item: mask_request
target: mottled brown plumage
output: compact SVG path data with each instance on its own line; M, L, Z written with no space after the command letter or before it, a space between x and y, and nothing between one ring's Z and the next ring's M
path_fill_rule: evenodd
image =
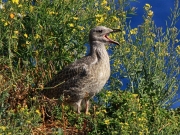
M111 44L109 43L119 44L118 42L111 40L108 36L109 33L116 32L120 30L110 29L109 28L102 26L98 26L90 30L89 37L90 47L90 51L89 55L85 56L71 64L66 67L61 71L49 82L44 86L47 87L54 87L50 89L44 89L42 93L45 97L59 99L61 95L63 95L65 100L64 102L65 102L75 107L76 107L78 113L80 113L81 104L83 100L85 101L86 105L86 113L88 113L88 109L89 99L92 98L95 94L99 93L107 81L110 75L110 66L109 57L105 47L105 44Z

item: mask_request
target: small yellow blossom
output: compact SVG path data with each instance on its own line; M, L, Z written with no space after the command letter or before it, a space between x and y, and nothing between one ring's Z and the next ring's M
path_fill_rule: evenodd
M74 29L73 28L72 33L75 33L76 31L76 29Z
M141 131L139 131L139 135L143 135L145 134Z
M22 112L26 109L23 107L19 109L21 110L20 111Z
M96 112L96 115L100 114L100 112Z
M108 120L104 120L104 124L109 125L110 123L111 122L107 119Z
M14 34L18 35L16 34L19 34L19 31L15 30L14 33Z
M131 30L130 29L130 34L133 35L137 34L138 30L139 29L135 28Z
M19 4L18 7L21 8L22 6L22 4Z
M86 29L82 26L78 25L77 28L81 30L82 30Z
M39 115L41 115L40 111L38 110L34 111Z
M134 98L137 98L138 96L138 94L132 94L133 99Z
M108 6L105 6L104 9L108 10L108 11L112 9Z
M148 16L151 17L153 16L153 11L151 10L148 11Z
M103 15L101 14L96 14L95 16L96 18L103 17Z
M25 32L24 37L27 38L28 38L28 36Z
M12 0L13 3L18 4L19 4L19 0Z
M132 112L133 116L136 116L136 112L132 111L134 112Z
M126 31L122 31L122 34L125 35L126 33Z
M48 14L51 15L55 14L55 12L53 11L49 11Z
M11 19L12 19L16 16L12 13L9 15Z
M125 127L126 126L130 125L128 123L124 123Z
M103 0L101 4L101 6L103 6L107 5L107 1L105 0Z
M7 26L8 24L8 22L6 22L5 21L4 26Z
M100 111L104 112L102 113L107 113L107 111L105 109Z
M130 48L125 48L125 53L129 53L130 52Z
M30 6L29 8L30 12L33 12L34 8L34 6Z
M110 97L112 94L111 90L110 92L109 90L106 95L108 97Z
M76 17L73 17L74 20L78 20L80 18Z
M35 37L35 39L40 39L40 35L38 34L36 34Z
M180 46L179 44L176 48L176 51L179 55L180 53Z
M75 24L71 23L70 22L69 27L74 27L74 25Z
M103 22L104 22L104 18L102 14L97 14L96 16L95 14L97 24L99 25L100 24Z
M121 39L120 37L120 43L124 43L126 41L123 36Z
M28 120L25 122L29 124L32 122Z
M3 131L7 130L6 129L6 127L4 126L0 126L0 129Z
M145 10L149 10L151 7L151 5L146 3L144 7Z
M4 4L0 4L0 9L5 9Z
M28 41L26 41L26 44L29 45L31 43Z
M124 12L119 13L118 15L124 18L125 16L126 18L126 12L122 11Z
M112 16L113 21L119 21L119 20L116 16Z
M144 53L140 51L137 53L141 56L145 55L144 54Z

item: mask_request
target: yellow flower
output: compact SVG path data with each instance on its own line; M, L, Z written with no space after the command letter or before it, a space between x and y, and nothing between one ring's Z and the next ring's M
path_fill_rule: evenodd
M105 109L100 111L104 112L102 113L107 113L107 111Z
M13 3L18 4L19 4L19 0L12 0Z
M143 135L145 134L141 131L139 131L139 135Z
M26 44L29 45L31 43L28 41L26 41Z
M75 33L76 31L76 29L74 29L73 28L72 33Z
M50 14L48 15L51 15L56 14L54 13L56 12L52 11L47 12Z
M34 8L34 6L30 6L29 8L30 12L33 12Z
M23 107L19 109L21 110L20 111L22 112L26 109Z
M133 99L134 98L138 97L138 94L132 94Z
M103 15L101 14L96 14L95 17L98 18L103 17Z
M4 131L6 130L6 127L4 126L0 126L0 129Z
M9 15L11 19L12 19L16 16L12 13Z
M28 38L28 36L25 32L24 37L27 38Z
M26 120L26 123L30 124L31 122L32 121Z
M130 125L128 123L124 123L125 127L126 126Z
M38 35L37 33L35 36L35 39L39 39L40 37L39 33Z
M122 12L118 14L120 15L120 16L124 18L125 16L126 18L126 12Z
M15 30L14 33L14 34L18 35L16 34L19 34L19 31Z
M75 24L71 23L70 22L69 27L74 27L74 25Z
M112 18L114 21L118 21L119 20L116 16L112 16Z
M179 44L176 48L176 51L179 55L180 53L180 46Z
M110 97L112 94L111 90L110 92L109 90L106 95L108 97Z
M8 22L6 22L5 21L4 26L7 26L8 24Z
M77 28L81 30L82 30L86 29L82 26L78 25Z
M153 15L153 11L151 10L149 10L148 15L150 17L154 16Z
M34 111L40 116L41 114L39 110Z
M107 1L105 0L103 0L101 4L101 6L103 6L107 5Z
M138 30L139 29L135 28L131 30L130 29L130 34L133 35L137 34Z
M151 7L151 5L146 3L144 7L145 10L149 10Z
M134 117L136 114L137 113L133 111L132 113Z
M122 31L122 34L125 35L126 33L126 31Z
M96 116L97 115L101 112L96 112Z
M129 53L130 52L130 48L125 48L125 53Z
M108 120L104 120L104 124L109 125L110 123L111 122L107 119Z
M78 17L73 17L74 20L78 20Z
M123 36L121 39L120 37L120 43L124 43L126 41Z
M19 4L18 7L21 8L22 6L22 4Z
M108 6L105 6L104 8L109 11L110 10L112 9Z
M96 16L95 14L97 24L102 24L100 23L104 22L104 18L103 15L99 14L97 14Z
M4 4L0 4L0 9L5 9L4 6Z

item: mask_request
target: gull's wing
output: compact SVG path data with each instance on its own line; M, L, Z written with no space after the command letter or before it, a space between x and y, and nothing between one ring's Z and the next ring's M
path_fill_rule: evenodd
M56 75L55 76L53 79L46 84L43 91L42 92L44 95L50 98L56 98L60 97L61 93L62 95L64 90L76 89L79 85L82 81L83 83L83 78L87 76L92 73L91 72L90 69L91 65L96 63L96 60L91 57L87 56L84 57L78 60L66 67Z
M69 80L75 78L73 77L79 76L80 78L86 76L88 73L88 68L87 70L88 65L84 63L74 63L64 68L64 69L54 76L55 77L44 86L47 87L54 87Z

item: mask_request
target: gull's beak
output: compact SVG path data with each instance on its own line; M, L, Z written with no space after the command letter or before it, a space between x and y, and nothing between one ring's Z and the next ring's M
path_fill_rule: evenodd
M122 30L118 29L112 29L112 31L105 35L105 39L106 37L108 39L110 43L114 43L115 44L120 45L118 42L113 40L108 37L108 34L111 33L120 32Z
M122 30L118 29L111 29L114 30L110 33L120 32Z

